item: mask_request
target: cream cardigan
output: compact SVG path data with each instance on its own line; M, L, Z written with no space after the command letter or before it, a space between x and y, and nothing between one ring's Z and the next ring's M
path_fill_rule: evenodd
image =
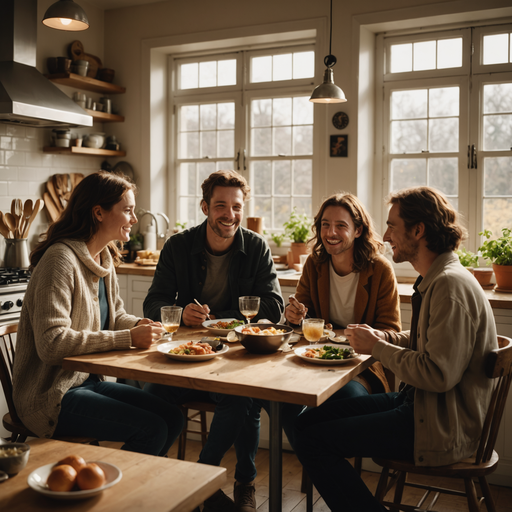
M66 240L50 247L33 271L24 300L18 330L13 376L13 396L17 412L26 427L40 437L51 438L56 427L60 410L61 399L70 388L79 386L88 378L88 374L63 370L61 366L63 358L74 355L129 348L131 344L130 330L140 319L126 313L119 295L117 279L110 253L106 248L101 254L102 266L94 262L84 242ZM99 280L104 277L109 307L109 331L100 331L100 310L98 296Z

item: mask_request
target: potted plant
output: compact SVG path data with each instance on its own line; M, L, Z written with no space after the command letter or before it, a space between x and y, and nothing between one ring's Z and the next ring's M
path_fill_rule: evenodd
M298 214L295 207L294 208L291 213L288 221L283 224L285 234L292 242L291 246L293 261L293 263L300 263L300 255L309 253L306 243L310 234L311 222L306 213Z
M464 247L460 249L455 251L459 258L461 265L468 269L473 274L474 267L478 267L479 263L478 262L478 255L468 250Z
M488 230L478 233L486 238L483 242L479 249L480 254L493 266L494 273L496 277L497 290L512 292L512 230L509 228L502 228L502 235L496 239L491 239L492 232Z

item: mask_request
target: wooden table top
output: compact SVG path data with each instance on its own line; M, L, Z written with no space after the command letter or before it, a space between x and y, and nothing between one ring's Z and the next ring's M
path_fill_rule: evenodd
M317 406L375 361L369 356L363 356L340 365L320 365L304 361L295 355L293 351L285 353L279 352L263 355L249 353L239 342L228 343L229 351L210 360L202 362L183 362L171 359L158 352L156 343L148 350L134 349L68 357L63 360L63 369L93 373L207 391L313 406ZM181 326L173 338L177 341L198 340L209 332L202 328L196 329ZM294 347L307 344L302 338Z
M121 510L125 512L138 512L145 510L156 512L190 512L216 491L223 486L227 479L225 468L183 461L175 459L151 456L122 450L43 439L30 440L31 451L27 465L20 473L0 484L0 510L12 512L50 511L65 510L95 512ZM43 495L30 488L26 480L32 471L47 464L59 461L64 457L72 454L80 455L87 461L104 461L115 465L120 468L123 474L121 481L98 496L82 500L56 500Z

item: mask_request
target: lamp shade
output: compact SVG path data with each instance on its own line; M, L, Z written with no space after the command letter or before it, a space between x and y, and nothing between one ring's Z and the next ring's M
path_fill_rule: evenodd
M324 73L324 82L315 88L310 98L310 101L316 103L341 103L347 101L344 93L342 89L334 84L333 71L331 68L327 68Z
M42 20L43 24L51 28L66 31L82 31L89 28L89 22L85 11L77 4L72 0L59 0L48 8Z

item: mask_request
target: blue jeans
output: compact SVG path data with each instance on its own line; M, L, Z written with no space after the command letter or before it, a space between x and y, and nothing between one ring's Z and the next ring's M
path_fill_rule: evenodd
M93 437L100 441L125 442L121 449L146 454L164 456L180 434L184 424L183 414L179 408L141 390L124 384L100 381L96 375L91 375L82 385L68 390L62 400L55 436Z
M311 408L306 406L287 403L282 403L282 427L293 450L295 451L295 423L300 415ZM351 381L336 392L318 407L321 408L333 401L354 397L368 395L366 388L358 382L354 381ZM269 415L270 407L270 402L267 400L255 400L255 402L259 403Z
M190 401L204 401L217 404L216 406L207 441L200 454L198 462L210 465L219 466L225 454L234 444L237 457L235 479L241 483L248 483L253 481L257 474L255 463L255 458L259 443L260 407L250 398L162 385L149 383L144 386L145 390L163 399L172 404L180 404Z
M373 496L352 466L346 459L357 456L402 459L412 459L414 448L414 418L413 403L404 403L405 393L381 393L334 401L317 408L308 410L299 416L296 422L295 441L296 453L312 481L332 512L382 512L386 510Z

